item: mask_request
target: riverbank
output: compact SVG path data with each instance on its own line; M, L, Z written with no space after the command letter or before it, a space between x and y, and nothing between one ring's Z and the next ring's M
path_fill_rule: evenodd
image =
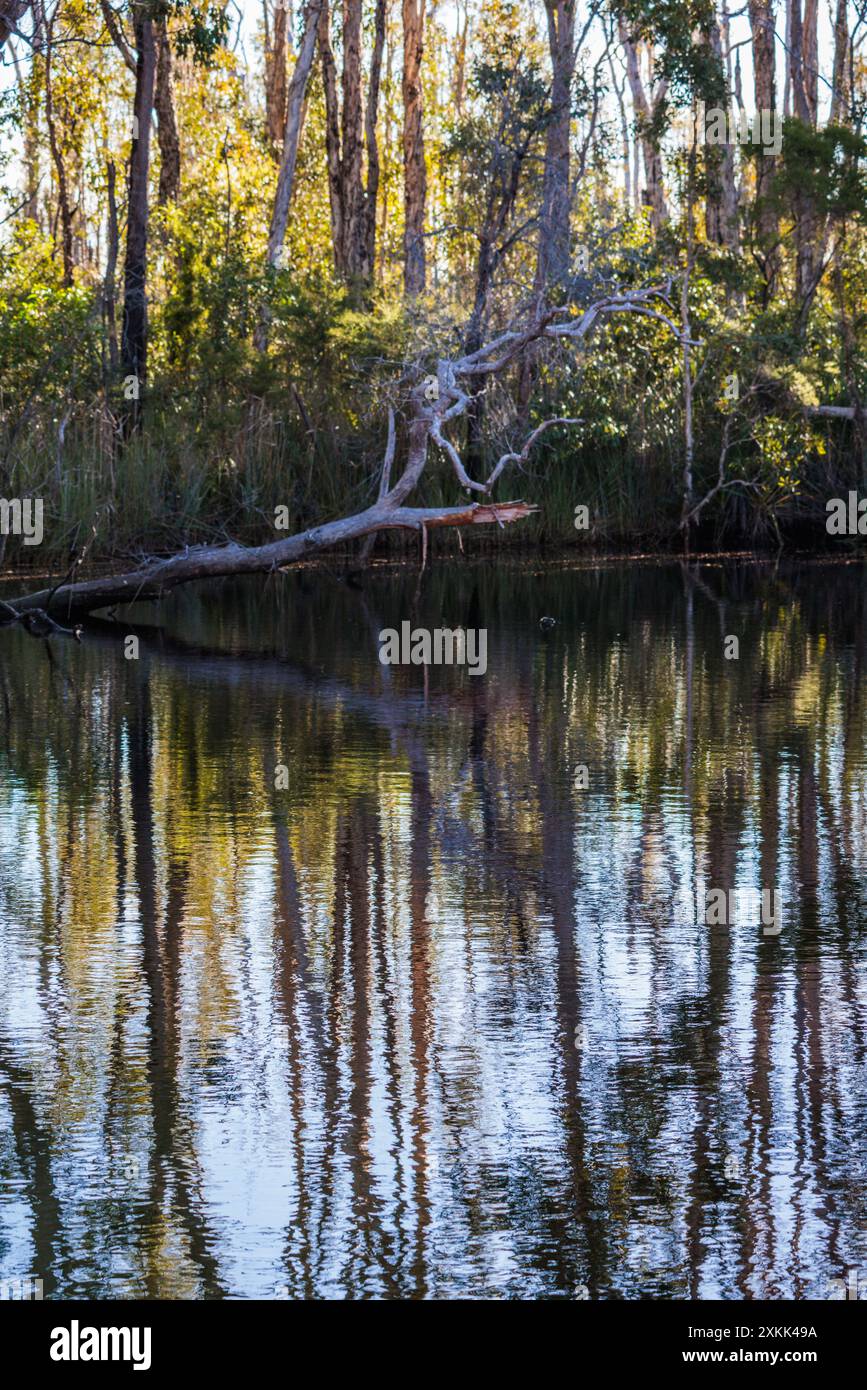
M608 561L681 560L787 557L857 560L867 553L860 535L828 535L825 508L803 513L786 526L748 537L718 536L710 525L691 530L688 547L678 527L609 532L598 517L587 531L562 525L562 514L541 502L536 512L510 527L466 526L428 531L426 564L441 559L485 559L598 564ZM116 520L116 505L108 501L95 508L91 523L44 509L44 534L39 545L27 544L17 535L0 536L0 582L52 583L74 568L76 580L126 571L204 546L261 546L328 523L331 517L318 516L291 528L269 525L265 510L228 512L221 518L180 528L164 516L134 525ZM416 566L420 553L420 538L411 531L379 531L370 554L363 555L358 544L334 548L320 561L313 557L306 564L357 571L373 564ZM428 495L424 506L445 505ZM285 520L285 508L274 508L279 520Z

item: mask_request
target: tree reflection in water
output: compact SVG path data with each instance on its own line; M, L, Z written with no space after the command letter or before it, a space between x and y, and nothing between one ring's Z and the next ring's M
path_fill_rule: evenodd
M416 603L416 575L372 576L360 594L321 574L205 589L167 604L133 662L106 628L78 647L0 630L0 971L0 1278L43 1277L47 1297L570 1296L584 1283L593 1297L826 1297L830 1281L867 1264L865 1225L865 793L865 588L856 566L629 567L442 567L429 573ZM403 621L488 628L488 673L379 665L376 632ZM764 936L759 922L712 929L696 921L695 894L709 884L726 889L779 888L784 906L781 935ZM724 636L739 635L740 660L724 660ZM289 767L288 790L275 790L276 764Z

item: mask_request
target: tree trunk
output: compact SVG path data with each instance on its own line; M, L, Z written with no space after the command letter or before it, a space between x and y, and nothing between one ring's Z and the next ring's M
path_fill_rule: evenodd
M158 139L161 159L158 200L160 206L177 200L180 190L180 147L177 122L173 80L171 44L166 19L161 18L154 21L157 56L155 102L158 121Z
M56 171L58 188L58 206L60 219L64 285L70 287L73 281L73 252L72 219L70 208L66 167L54 111L52 77L53 37L54 22L53 18L46 26L45 71L45 111L51 152Z
M800 0L789 0L791 23L791 47L789 57L794 116L811 129L816 128L818 89L817 0L805 0L803 15ZM818 284L820 259L821 226L814 199L805 186L799 184L793 197L796 262L796 294L799 308L798 321L801 332L805 329L810 307Z
M779 233L777 215L771 201L772 185L776 167L775 155L761 151L756 154L755 225L756 246L765 281L763 302L766 307L772 297L779 268ZM751 28L755 102L756 111L776 112L774 20L774 0L749 0L748 8Z
M343 274L350 285L357 287L362 274L365 257L365 205L362 178L362 163L364 143L362 90L362 0L343 0L343 70L342 74L341 173L343 188L343 227L344 243L342 249Z
M376 261L376 215L380 178L380 161L377 137L377 122L387 15L387 0L377 0L374 22L374 43L372 52L365 117L365 138L367 158L367 179L365 197L364 251L361 266L361 278L366 285L373 285Z
M265 64L266 113L266 137L269 148L276 158L281 147L286 118L288 76L287 65L290 22L290 0L277 0L274 16L273 41L266 47Z
M817 118L818 78L817 0L804 0L803 17L801 10L801 0L789 0L791 20L791 46L789 55L795 116L815 128Z
M322 62L326 112L326 145L334 263L338 276L346 284L357 288L362 274L365 245L365 206L362 176L363 132L361 60L361 32L362 10L361 0L343 0L343 56L340 100L338 94L336 67L330 37L330 11L327 0L320 19L319 40Z
M652 95L648 96L642 79L638 48L631 35L627 21L622 16L619 20L619 34L626 58L627 74L636 115L645 172L645 186L643 201L650 211L651 225L656 232L668 221L668 211L665 197L662 160L658 139L653 130L653 123L667 94L667 81L661 81Z
M691 329L689 311L689 292L694 262L696 141L694 132L688 160L687 196L686 200L687 230L686 259L681 288L681 336L684 410L684 452L682 518L685 548L689 550L689 519L693 501L694 436L693 431L693 393L694 385L691 356Z
M24 141L24 163L27 199L23 212L25 218L39 223L38 193L40 178L39 168L40 158L39 119L39 106L31 87L25 94L26 107Z
M834 55L832 84L833 89L830 113L830 123L838 123L847 118L849 104L848 64L849 42L847 0L837 0L837 7L834 25Z
M404 285L406 297L412 298L424 293L426 285L426 257L424 235L426 200L426 174L422 117L423 105L421 70L423 51L425 0L402 0L404 54L402 88L404 112L403 143L404 177Z
M332 248L336 272L342 277L344 273L343 258L344 236L343 226L344 206L344 189L341 150L340 115L336 64L330 38L330 6L325 0L319 24L318 40L322 70L325 111L325 148L328 179Z
M499 125L494 136L494 147L501 152L492 169L479 231L479 248L476 263L474 303L466 334L466 352L471 355L481 347L487 320L490 293L494 278L508 242L506 234L512 220L520 187L522 170L539 127L527 127L521 139L511 148L509 159L504 157L510 138L509 128L512 115L510 98L505 96ZM485 405L484 382L470 384L467 408L467 455L469 466L474 470L480 467L482 459L482 438ZM525 392L533 387L529 353L519 381L519 388ZM541 304L545 285L541 275L541 255L537 260L536 301ZM568 206L567 202L566 247L567 260L562 275L568 270ZM479 199L485 190L478 188ZM520 419L525 425L526 413Z
M305 11L304 32L287 94L286 111L282 156L269 231L267 259L271 266L278 266L284 242L293 189L305 94L315 51L318 27L325 0L309 0Z
M307 85L315 53L318 29L325 0L309 0L305 12L303 35L287 95L285 124L282 154L270 224L267 251L267 265L276 268L280 264L290 209ZM254 345L261 353L267 346L269 316L267 307L263 307L254 335Z
M575 0L545 0L552 76L551 95L551 118L547 129L537 275L537 288L543 289L568 277L570 261L570 223L571 201L570 168L571 96L576 57L575 42Z
M129 169L126 254L124 276L124 301L121 346L121 364L125 378L132 378L127 399L130 406L127 416L128 426L137 423L140 412L140 394L146 380L147 354L147 258L150 131L153 110L156 58L153 23L143 6L135 6L136 67L136 82L134 104L134 127Z
M536 295L540 302L550 288L568 278L570 262L571 175L570 170L571 94L576 58L574 0L545 0L552 79L551 84L550 121L547 130L535 284ZM517 411L522 427L526 427L536 378L536 366L532 354L528 354L520 367L517 394ZM480 398L475 403L468 422L471 448L477 451L483 405ZM477 267L476 311L479 304L478 286L485 269L487 250L482 242Z
M335 268L342 281L353 289L358 298L372 285L375 260L376 206L380 173L376 126L382 56L385 33L386 0L378 0L375 14L374 37L367 102L362 113L362 0L343 0L343 63L340 102L338 98L336 67L330 39L330 15L327 2L321 17L319 35L326 113L326 146L333 249ZM366 191L362 177L362 159L365 142L367 147L368 166Z
M116 293L115 282L119 243L118 223L116 197L116 174L114 162L109 160L107 167L107 192L108 210L106 270L103 285L103 318L108 347L109 371L113 377L117 371L118 359L116 328Z
M192 549L127 574L61 585L34 593L8 604L0 599L0 624L29 614L55 613L57 624L107 607L159 599L179 585L197 580L245 574L273 573L276 569L298 563L324 550L349 543L379 530L404 529L422 533L424 529L478 524L503 525L526 518L537 509L520 501L467 504L449 508L417 508L377 504L361 513L323 525L298 535L253 548L235 544Z
M389 178L390 158L393 146L392 142L393 126L392 118L393 112L390 102L386 101L384 113L384 122L383 137L385 156L386 183L382 200L378 238L379 242L379 264L377 270L378 283L382 285L385 279L387 244L387 235L389 227ZM395 46L392 36L384 32L387 44L385 86L387 94L392 92L393 63ZM387 0L384 31L388 30L388 0Z
M737 188L736 189L734 149L731 143L720 145L705 145L706 203L706 233L708 240L733 251L737 249L739 238ZM726 89L725 110L730 108L731 94L728 90L723 61L723 40L720 27L714 17L706 36L720 79Z
M865 417L864 404L858 382L858 350L857 337L847 305L847 287L840 257L835 265L833 284L838 314L838 336L840 341L842 374L846 383L847 392L852 403L853 439L858 465L858 485L863 489L867 480L867 424Z
M456 44L455 61L452 92L453 108L455 115L460 119L463 115L464 100L466 87L466 67L467 47L470 24L470 11L469 0L465 0L463 15L464 20L462 30L460 24L460 5L457 6L458 12L455 40Z
M623 155L622 156L624 179L624 204L627 212L630 208L632 203L631 180L631 154L629 129L624 98L624 83L618 83L615 72L613 58L609 50L608 57L608 64L613 87L617 100L620 123Z
M785 35L785 43L783 114L787 120L792 114L791 69L790 57L791 51L791 7L784 1L786 18Z

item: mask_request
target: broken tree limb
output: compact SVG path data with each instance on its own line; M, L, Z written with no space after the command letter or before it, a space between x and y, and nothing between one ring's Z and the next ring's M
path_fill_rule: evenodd
M255 547L235 545L199 548L150 564L126 574L73 583L3 603L0 620L15 621L27 612L52 610L64 617L79 617L104 607L157 599L179 585L191 581L257 573L266 573L297 563L325 549L346 543L382 529L407 529L420 532L422 528L495 523L501 525L523 519L537 508L518 501L494 504L469 505L453 508L385 508L379 504L364 512L317 527L292 537Z

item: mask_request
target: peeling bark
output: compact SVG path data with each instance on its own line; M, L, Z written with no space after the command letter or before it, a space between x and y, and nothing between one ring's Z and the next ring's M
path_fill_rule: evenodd
M266 137L270 150L279 158L286 118L288 83L287 61L289 48L290 6L287 0L277 0L274 15L274 29L272 38L266 33L265 74L266 114ZM267 27L267 7L266 3L265 16Z

